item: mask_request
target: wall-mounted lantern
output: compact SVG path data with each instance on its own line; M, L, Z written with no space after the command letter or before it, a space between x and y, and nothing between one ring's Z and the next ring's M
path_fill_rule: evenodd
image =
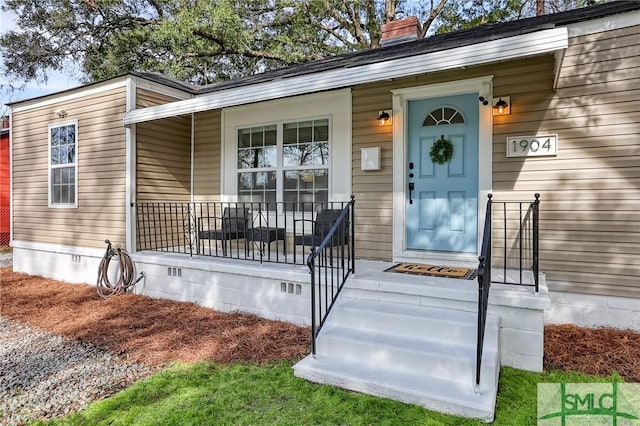
M498 98L494 98L493 101L493 108L492 106L493 115L507 115L511 113L511 106L510 97L502 97Z
M377 118L379 127L380 126L390 126L392 123L391 112L387 110L382 110L384 111L379 111L379 114Z

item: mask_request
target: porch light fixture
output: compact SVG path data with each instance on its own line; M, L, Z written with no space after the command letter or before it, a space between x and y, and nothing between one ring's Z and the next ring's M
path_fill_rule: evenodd
M67 116L67 112L64 109L60 108L55 110L55 114L60 118L63 118Z
M506 115L511 113L511 108L510 97L505 97L504 99L500 97L496 101L496 98L493 99L493 105L492 109L493 111L493 115Z
M392 124L392 121L390 112L386 110L384 110L379 112L379 114L377 118L378 122L378 124L380 127L384 126L388 126Z

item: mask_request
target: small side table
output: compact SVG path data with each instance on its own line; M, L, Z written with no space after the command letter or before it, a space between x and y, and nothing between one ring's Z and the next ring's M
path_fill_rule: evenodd
M282 254L286 256L286 228L261 227L255 227L247 230L246 240L260 243L259 251L261 264L265 250L265 243L267 246L267 258L270 259L270 243L279 240L283 241L283 250ZM276 254L276 262L277 260L277 252Z

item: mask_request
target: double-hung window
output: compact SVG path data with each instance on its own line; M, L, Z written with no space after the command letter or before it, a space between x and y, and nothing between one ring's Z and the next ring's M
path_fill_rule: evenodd
M303 203L308 203L308 208L314 203L328 201L329 185L329 145L330 126L328 117L310 120L298 121L287 121L260 126L239 128L237 136L237 176L238 200L245 202L285 202L286 209L306 209Z
M352 192L351 179L352 157L351 130L351 104L352 94L350 89L335 90L226 108L222 110L222 165L221 200L232 202L278 202L278 209L269 205L268 210L281 212L285 209L312 210L312 203L347 200Z
M54 207L77 207L77 121L73 121L49 126L49 206Z
M276 201L277 197L276 193L277 169L277 125L272 125L239 129L238 134L238 150L237 154L238 162L238 200L244 202L263 202L272 203Z

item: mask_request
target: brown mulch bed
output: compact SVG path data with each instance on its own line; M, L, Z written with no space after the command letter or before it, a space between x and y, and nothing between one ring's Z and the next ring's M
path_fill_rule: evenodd
M640 333L627 330L622 330L607 328L599 328L593 329L580 327L573 325L554 325L545 327L544 356L544 368L571 371L578 371L594 375L608 375L615 370L628 382L640 382Z
M193 304L126 294L115 296L105 300L97 295L95 287L84 285L67 284L57 281L13 272L10 268L0 269L0 314L47 331L94 344L135 361L158 366L170 361L188 362L207 359L219 362L265 362L286 359L300 359L308 353L310 347L309 328L299 327L288 323L263 319L254 315L237 313L221 313ZM630 331L601 328L591 329L568 325L545 326L545 368L584 372L588 374L608 375L615 370L629 382L640 382L640 333Z
M169 361L189 362L207 359L219 362L264 362L287 359L300 359L310 351L310 329L279 321L270 321L251 314L233 313L222 313L194 304L152 298L131 294L121 294L105 300L98 296L95 287L86 285L66 284L59 281L12 272L11 268L0 269L0 315L25 323L45 331L90 343L121 355L133 361L159 366Z

